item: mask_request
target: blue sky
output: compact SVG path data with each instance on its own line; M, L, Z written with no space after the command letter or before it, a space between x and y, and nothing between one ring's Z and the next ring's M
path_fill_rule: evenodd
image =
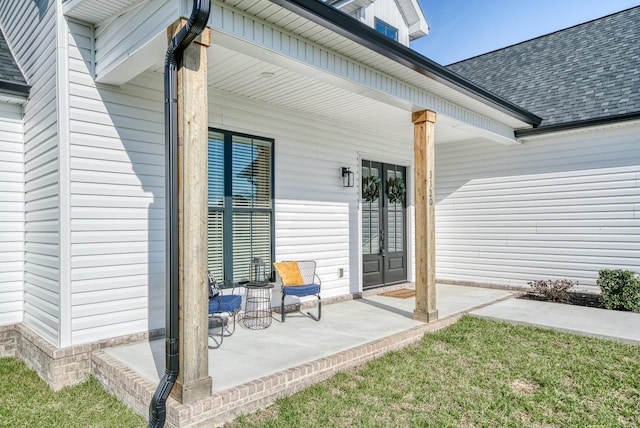
M559 30L632 7L640 5L639 0L485 0L419 0L430 26L430 34L411 43L411 47L427 57L443 65L448 64Z

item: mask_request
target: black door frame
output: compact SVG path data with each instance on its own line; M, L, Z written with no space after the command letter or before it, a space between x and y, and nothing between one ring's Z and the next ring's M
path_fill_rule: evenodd
M362 184L364 188L365 171L370 168L377 169L380 178L379 185L380 190L378 199L372 202L368 202L361 191L363 208L361 212L361 231L360 248L362 252L362 279L363 289L369 289L392 284L406 282L408 275L408 224L407 198L408 192L407 173L408 167L401 165L367 160L363 158L361 162ZM402 251L390 252L389 238L390 234L388 228L390 213L389 209L390 205L386 191L387 181L388 170L398 171L402 174L405 185L405 196L401 206L402 238ZM373 245L369 242L369 249L373 247L379 252L371 254L367 252L365 238L371 240L377 238L379 245ZM372 230L371 223L375 224L376 215L375 210L368 209L366 204L377 205L377 212L378 230ZM365 231L365 216L369 222L369 228Z

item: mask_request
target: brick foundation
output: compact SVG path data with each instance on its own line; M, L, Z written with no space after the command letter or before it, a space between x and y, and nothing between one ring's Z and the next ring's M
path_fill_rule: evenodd
M276 399L293 394L311 385L322 381L341 371L360 365L370 360L377 358L390 351L397 350L420 341L424 334L444 328L456 322L463 315L456 315L428 324L420 325L406 331L360 346L261 378L213 395L197 402L183 405L170 398L167 401L167 413L166 426L175 427L206 427L219 426L243 414L247 414L273 403ZM148 407L157 386L139 375L114 358L103 352L94 352L92 359L93 374L104 385L105 389L144 417L148 417Z
M0 356L18 358L25 362L26 366L33 370L55 391L84 381L91 372L91 353L106 348L147 340L162 333L154 331L119 337L92 343L63 348L58 348L41 337L23 324L12 325L0 327Z
M322 381L341 371L357 366L391 351L419 342L424 334L444 328L456 322L462 315L456 315L428 324L420 325L406 331L360 346L261 378L213 395L191 404L181 404L170 397L167 402L167 427L204 427L219 426L243 414L247 414L273 403L276 399L293 394L311 385ZM148 407L157 386L101 350L162 336L164 332L160 330L119 337L88 344L59 349L22 324L0 327L0 356L16 357L21 359L55 390L83 381L91 373L99 380L106 390L144 418L148 418ZM323 299L323 303L333 303L405 287L410 284L401 284L351 295ZM315 302L306 303L301 306L313 306Z
M16 357L17 349L17 338L16 336L15 325L11 325L7 326L0 326L0 357Z

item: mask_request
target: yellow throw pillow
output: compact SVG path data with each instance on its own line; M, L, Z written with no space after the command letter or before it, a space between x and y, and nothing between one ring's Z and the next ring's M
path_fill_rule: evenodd
M281 278L283 286L297 286L304 285L304 280L301 275L297 261L290 262L274 262L273 264Z

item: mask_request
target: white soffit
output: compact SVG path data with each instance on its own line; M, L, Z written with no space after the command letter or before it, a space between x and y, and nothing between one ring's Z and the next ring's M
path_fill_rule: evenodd
M89 23L94 24L116 17L121 14L126 12L132 8L140 6L150 0L67 0L63 2L63 13L67 16ZM159 0L163 2L167 0Z
M447 100L462 107L476 112L516 129L532 127L529 124L504 112L490 105L434 80L395 61L373 51L328 29L314 23L267 0L228 0L219 3L229 5L281 28L324 47L346 56L350 57L361 63L377 70L383 70L385 74Z
M301 74L290 69L276 65L219 45L213 45L208 51L208 83L210 96L215 97L215 92L222 92L304 113L366 129L399 141L413 141L413 125L411 121L411 112L406 109L373 99L367 94L360 94L341 88L308 75ZM473 139L484 139L507 144L515 143L496 135L465 124L440 114L436 122L436 143L440 144ZM163 69L159 63L155 71L162 74Z
M424 75L329 30L275 4L268 0L229 0L218 2L232 7L250 16L255 16L273 25L284 29L289 32L354 60L373 69L381 71L386 75L439 97L459 106L497 121L514 129L528 128L530 125L498 109ZM66 14L86 22L95 23L104 22L141 5L151 2L163 3L176 0L112 0L107 2L102 0L68 0L64 4Z

